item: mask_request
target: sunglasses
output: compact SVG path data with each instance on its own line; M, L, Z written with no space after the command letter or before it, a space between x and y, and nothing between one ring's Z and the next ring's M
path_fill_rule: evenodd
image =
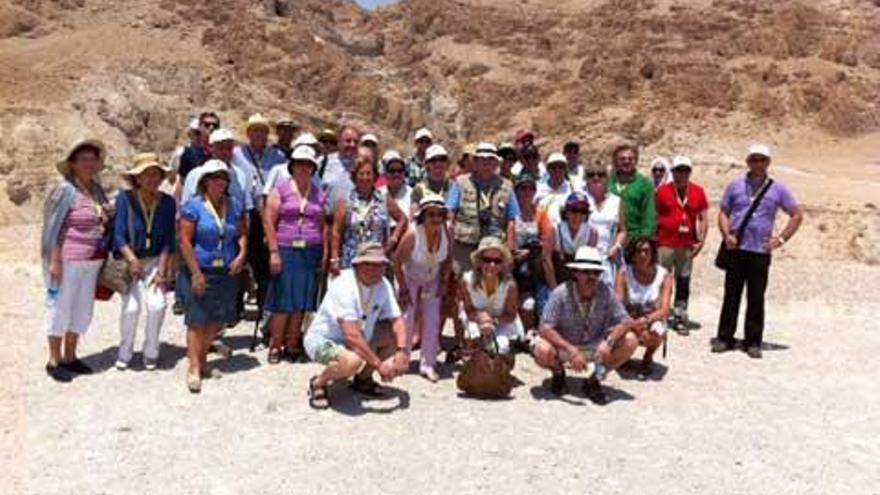
M501 265L503 263L503 259L501 258L487 257L482 257L481 260L483 264Z
M219 127L219 122L210 121L206 121L201 124L206 128L211 129L215 129Z
M653 169L652 170L652 174L660 174L665 173L665 169L661 168L655 168Z
M584 175L589 179L598 178L603 178L607 177L607 173L603 172L588 172Z

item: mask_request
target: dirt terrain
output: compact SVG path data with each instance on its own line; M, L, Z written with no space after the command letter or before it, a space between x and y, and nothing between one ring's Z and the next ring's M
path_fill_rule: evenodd
M878 383L880 248L880 6L876 0L754 2L743 0L409 0L368 14L346 0L138 0L0 0L0 278L6 287L0 310L0 457L6 493L461 493L659 493L880 494L880 387ZM414 127L428 124L450 148L479 139L508 140L518 127L536 128L545 152L572 136L583 143L586 159L607 161L609 147L625 138L642 144L642 171L656 154L689 153L697 163L693 178L710 192L713 219L724 184L743 171L743 152L752 140L770 143L776 154L770 172L791 187L807 212L802 230L774 259L770 277L765 358L754 362L741 353L709 354L722 296L722 275L709 263L719 238L714 229L694 275L692 314L704 327L685 337L672 336L661 377L640 383L627 371L608 380L612 403L594 407L578 392L559 401L546 393L547 375L522 355L514 372L521 382L510 401L478 401L457 396L451 368L435 386L413 374L395 382L391 400L364 401L339 387L334 410L316 413L305 404L305 381L318 369L312 364L267 366L264 351L248 353L250 326L241 325L229 333L236 355L219 365L225 376L206 383L200 397L185 390L184 330L180 319L169 314L163 333L162 368L156 372L112 370L118 339L118 300L100 304L81 353L100 373L58 386L44 375L43 297L38 260L38 212L46 190L58 181L53 165L68 142L87 133L106 140L111 155L104 181L112 186L136 149L171 153L192 113L210 107L236 130L249 113L292 114L310 128L355 121L403 150Z

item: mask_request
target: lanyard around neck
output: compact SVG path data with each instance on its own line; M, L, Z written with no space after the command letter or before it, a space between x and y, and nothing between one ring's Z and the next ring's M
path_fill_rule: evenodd
M152 232L155 218L155 214L158 208L159 201L155 200L150 208L147 207L142 194L139 190L136 194L137 199L144 215L146 232L146 246L148 250L150 248L152 239Z
M292 188L294 192L299 198L300 202L299 207L299 227L301 228L304 222L305 218L305 212L307 208L308 204L308 199L311 193L312 185L310 180L309 184L304 193L301 192L296 181L291 177L291 182Z
M206 207L211 214L215 221L219 232L220 245L222 246L224 242L226 226L225 222L226 210L226 206L225 202L222 202L219 213L209 198L205 198Z

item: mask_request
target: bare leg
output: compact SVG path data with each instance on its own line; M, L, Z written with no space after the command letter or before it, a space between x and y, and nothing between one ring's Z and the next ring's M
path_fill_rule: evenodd
M642 339L645 349L644 355L642 359L644 363L653 363L653 355L663 342L664 338L651 331L645 333Z
M269 346L270 352L275 351L280 351L284 343L285 337L285 330L289 322L290 315L286 313L273 313L270 318L269 324L270 332L270 341Z
M222 328L223 324L211 324L204 327L204 331L200 333L202 339L199 357L200 367L200 371L203 373L208 370L207 363L207 356L212 343Z
M304 316L304 313L300 312L296 312L289 315L286 326L284 336L285 334L284 348L290 353L300 353L302 348L302 328Z
M49 360L48 364L54 366L60 364L62 360L62 337L52 336L48 337L49 353Z
M627 332L623 339L618 342L612 350L604 341L598 348L597 352L603 363L608 371L614 370L618 368L622 365L633 355L639 344L638 337L632 332Z
M71 332L66 332L64 336L64 353L62 358L63 362L68 363L73 362L76 358L76 351L78 340L78 334Z
M347 350L343 350L338 354L336 358L327 365L315 381L315 386L321 387L329 384L335 381L349 378L355 375L365 362L355 353Z
M536 363L543 368L550 370L555 373L559 373L563 371L563 367L561 362L558 357L558 352L550 343L542 339L540 339L535 347L534 354L534 358Z
M187 355L189 363L188 370L188 374L193 375L200 376L202 361L201 357L204 352L202 348L204 337L201 335L206 331L204 327L198 326L188 328L186 336L187 344Z

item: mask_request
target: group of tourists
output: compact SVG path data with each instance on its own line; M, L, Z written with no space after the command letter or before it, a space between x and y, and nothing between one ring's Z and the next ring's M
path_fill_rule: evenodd
M426 127L414 132L412 156L381 147L377 137L351 126L305 133L290 117L271 122L258 113L248 118L241 141L213 112L204 112L189 124L189 143L176 151L167 165L154 153L137 154L123 175L129 186L110 200L97 178L105 166L106 148L99 139L76 141L56 166L63 179L46 199L41 249L47 292L48 375L61 383L93 370L77 356L77 341L90 327L95 299L109 288L114 266L123 265L127 282L121 290L120 339L116 368L124 371L131 364L140 313L145 313L143 364L149 371L159 364L160 334L168 304L183 316L187 331L187 388L195 394L220 371L208 364L209 353L230 354L222 333L242 318L246 301L254 301L265 319L268 364L309 359L324 366L309 382L309 403L316 408L330 407L329 384L351 378L351 388L365 394L382 393L375 374L385 383L409 371L413 350L419 350L418 373L431 382L439 381L438 360L442 352L448 364L465 361L478 349L507 357L526 352L552 373L549 385L554 394L566 393L566 371L584 374L583 392L597 404L607 400L600 381L645 347L636 375L644 380L655 374L654 355L672 331L689 334L688 306L693 259L702 252L709 231L708 200L704 189L692 180L693 161L685 156L655 159L648 177L638 171L639 149L626 143L612 150L609 168L598 159L582 160L579 142L570 141L560 151L541 155L534 132L520 130L512 143L466 145L456 162ZM802 220L799 205L786 187L768 177L770 149L754 144L747 153L748 172L725 188L718 219L726 262L725 295L713 351L732 350L742 290L748 288L744 345L750 357L761 357L766 290L771 254L793 236ZM440 337L447 318L453 320L454 344L442 350ZM791 217L782 231L774 234L774 221L779 208Z

